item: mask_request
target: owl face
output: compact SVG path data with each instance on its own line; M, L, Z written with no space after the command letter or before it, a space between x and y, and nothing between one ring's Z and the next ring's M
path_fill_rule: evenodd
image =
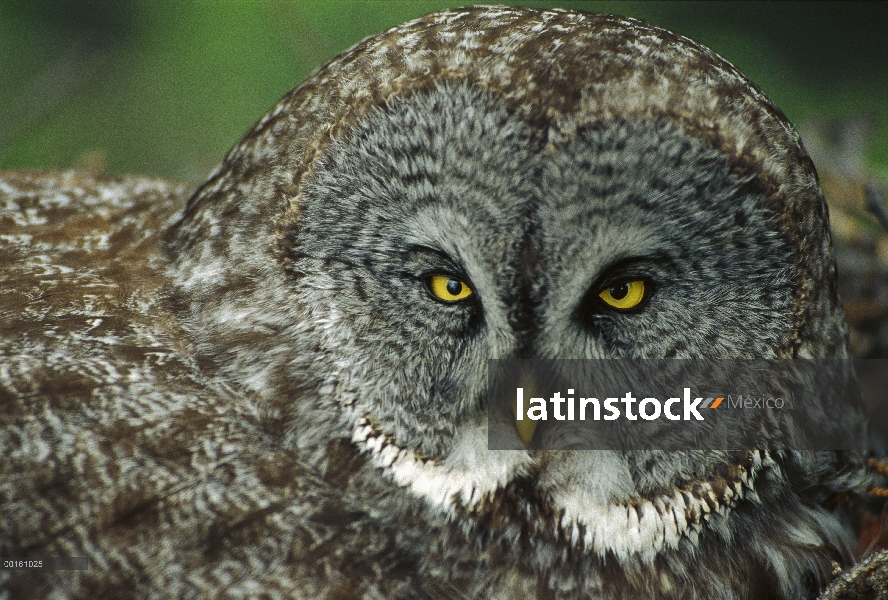
M299 292L293 300L303 311L316 345L332 349L335 376L316 383L339 399L354 439L389 476L441 510L479 515L489 510L498 494L517 493L540 514L561 517L534 525L549 536L574 535L574 544L626 553L648 549L678 538L681 522L674 511L727 507L760 457L698 452L666 461L650 459L656 453L500 452L487 450L486 406L488 358L605 358L774 357L792 324L793 271L790 247L754 178L721 152L664 120L592 122L553 142L551 132L514 115L503 102L468 82L431 86L372 111L331 142L310 172L301 196L300 227L283 244ZM627 532L640 517L651 539L632 539ZM713 482L719 487L712 501L704 489L686 501L683 493ZM675 536L664 536L666 516Z

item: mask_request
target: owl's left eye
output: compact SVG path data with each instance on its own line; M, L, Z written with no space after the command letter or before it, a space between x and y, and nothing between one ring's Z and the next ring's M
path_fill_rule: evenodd
M644 300L646 295L645 282L640 280L635 280L623 281L613 284L599 292L598 296L609 306L617 309L624 310L635 308Z
M426 286L429 292L437 299L447 302L456 302L464 300L473 295L473 290L464 282L457 278L447 275L434 274L426 277Z

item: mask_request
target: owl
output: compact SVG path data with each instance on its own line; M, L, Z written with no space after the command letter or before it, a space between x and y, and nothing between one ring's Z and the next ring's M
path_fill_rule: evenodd
M258 122L196 191L153 179L100 177L77 173L4 173L0 179L0 556L22 558L85 557L87 570L0 570L1 598L553 598L796 599L816 596L854 555L849 511L841 499L861 497L876 480L866 467L866 449L807 453L763 445L735 451L491 451L487 438L488 359L713 358L847 358L848 348L824 203L813 166L786 117L738 70L707 49L683 37L630 18L557 10L478 7L440 11L370 37L317 70ZM866 427L858 406L831 417L850 432Z

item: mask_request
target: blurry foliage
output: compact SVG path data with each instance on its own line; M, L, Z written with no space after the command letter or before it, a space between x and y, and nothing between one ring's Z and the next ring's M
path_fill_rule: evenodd
M185 2L49 0L0 1L0 168L51 168L75 166L114 173L139 173L200 181L233 143L277 100L315 68L368 35L433 10L466 3L426 0L322 0L247 2L242 0ZM888 7L888 3L538 2L527 0L519 4L548 7L557 6L634 16L671 29L707 45L742 69L795 123L865 118L871 125L859 158L877 172L888 173Z

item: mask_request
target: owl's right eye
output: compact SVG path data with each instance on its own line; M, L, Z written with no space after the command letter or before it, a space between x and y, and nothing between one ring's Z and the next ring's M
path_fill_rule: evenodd
M449 303L458 302L470 298L474 292L467 284L459 279L449 275L435 274L426 277L425 281L427 289L432 296L437 299Z

